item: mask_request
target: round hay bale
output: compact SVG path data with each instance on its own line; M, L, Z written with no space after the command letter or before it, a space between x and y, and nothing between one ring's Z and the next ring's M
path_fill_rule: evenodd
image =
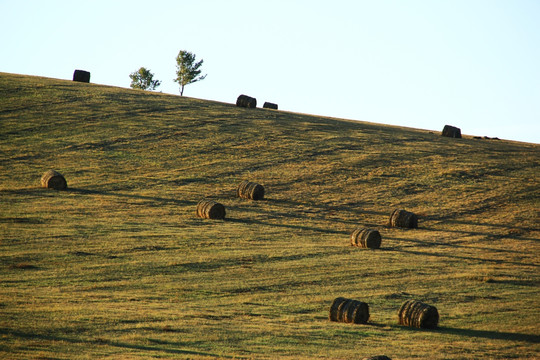
M246 95L241 95L237 98L236 105L236 106L250 108L256 108L257 102L255 98L250 97Z
M407 300L400 308L398 312L398 321L400 325L419 328L433 329L437 327L439 319L439 315L437 309L433 306L421 302L416 300Z
M381 242L381 236L378 230L363 228L357 228L351 235L351 245L360 247L365 248L371 248L376 249L380 248Z
M63 190L67 188L67 183L63 175L58 172L54 170L48 170L42 175L41 179L41 183L42 187L47 188L51 188L57 190Z
M73 76L73 81L89 83L90 81L90 72L82 70L75 70Z
M354 300L349 307L347 315L345 318L347 322L358 324L366 324L369 319L369 309L368 304L360 301Z
M263 104L263 108L278 110L278 105L274 103L266 102Z
M253 200L260 200L264 199L265 190L263 186L259 184L245 180L241 182L237 188L237 197Z
M368 322L369 316L369 308L368 304L357 300L349 299L341 297L337 297L333 302L330 308L329 315L330 322L331 321L343 322L347 323L364 324Z
M338 322L347 322L346 316L350 306L353 300L351 299L345 299L340 305L338 308Z
M395 209L390 216L389 225L391 227L414 228L418 228L418 217L414 213L401 209Z
M201 200L197 206L197 215L202 218L211 219L224 219L226 214L225 207L221 204L215 201L211 200Z
M460 128L448 125L445 125L442 132L442 136L453 138L462 138Z
M329 315L329 320L332 321L338 321L338 311L340 304L346 300L346 299L342 297L335 298L330 308Z
M361 360L392 360L392 359L384 355L376 355L378 356L373 356L364 358Z

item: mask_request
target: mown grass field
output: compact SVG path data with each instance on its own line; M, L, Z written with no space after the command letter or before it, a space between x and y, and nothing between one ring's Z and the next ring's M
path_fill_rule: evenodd
M393 359L531 359L540 357L540 228L540 145L498 140L444 138L434 132L261 109L244 109L228 104L156 93L0 73L0 359L145 359L150 358L357 359L382 353ZM440 317L438 330L413 329L397 325L397 310L407 299L416 299L437 307ZM371 317L367 326L329 322L328 313L332 300L340 295L369 303ZM363 249L350 246L350 235L357 226L378 229L382 236L381 249ZM196 203L208 197L225 204L227 216L223 221L196 218ZM386 227L391 212L399 207L419 214L419 229L398 229ZM234 197L237 184L246 179L265 185L265 200L255 202ZM69 189L61 191L40 188L40 175L52 168L65 175Z

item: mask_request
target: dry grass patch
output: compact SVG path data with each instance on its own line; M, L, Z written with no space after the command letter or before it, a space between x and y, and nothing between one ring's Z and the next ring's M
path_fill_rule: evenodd
M0 151L3 155L0 182L0 217L1 357L12 358L58 357L75 358L161 357L178 358L349 358L385 354L391 358L422 358L461 359L465 351L475 358L533 358L538 356L538 258L540 233L538 229L540 146L506 141L494 142L448 138L425 131L260 109L245 109L229 104L66 81L0 74ZM421 299L437 308L441 316L437 331L407 328L396 324L396 312L407 299ZM370 322L361 326L328 321L328 307L337 294L370 304ZM377 251L363 251L350 246L350 232L359 226L378 230L385 244ZM217 199L228 207L224 221L210 221L194 216L198 201L206 197ZM245 179L264 179L265 200L249 201L236 197L236 185ZM69 178L67 191L49 191L40 187L39 177L46 168L58 169ZM387 228L388 216L395 209L406 209L420 217L417 229ZM39 267L34 271L9 267L20 262Z

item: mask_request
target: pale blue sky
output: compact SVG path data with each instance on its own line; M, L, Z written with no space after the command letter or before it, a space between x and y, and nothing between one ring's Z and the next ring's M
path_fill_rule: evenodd
M149 68L162 83L158 91L179 95L178 86L175 82L175 57L181 49L191 51L204 60L203 72L208 74L206 80L186 86L184 96L235 103L237 95L244 93L257 98L260 105L265 101L275 102L283 110L441 131L445 124L461 127L463 134L487 136L540 143L540 0L421 0L319 1L315 0L231 1L206 0L188 1L46 1L0 0L0 72L4 72L70 79L75 68L91 71L91 83L129 87L129 74L142 66Z

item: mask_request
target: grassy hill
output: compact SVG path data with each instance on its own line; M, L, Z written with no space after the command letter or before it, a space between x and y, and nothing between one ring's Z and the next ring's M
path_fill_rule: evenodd
M443 138L440 133L264 109L243 109L230 104L83 83L0 73L0 242L0 358L23 359L255 358L308 358L357 359L382 353L393 359L539 358L540 354L540 315L539 145L500 140ZM397 310L407 299L416 299L437 307L441 318L437 330L414 329L397 325ZM328 321L329 306L340 295L369 303L371 318L366 326ZM350 235L358 226L379 229L382 239L381 249L366 249L350 246ZM196 204L205 197L224 203L228 215L224 221L196 218ZM388 216L398 207L419 215L419 229L387 228ZM235 197L236 186L245 179L263 184L267 192L264 201L250 201ZM69 186L66 192L40 188L41 175L51 168L63 173Z

